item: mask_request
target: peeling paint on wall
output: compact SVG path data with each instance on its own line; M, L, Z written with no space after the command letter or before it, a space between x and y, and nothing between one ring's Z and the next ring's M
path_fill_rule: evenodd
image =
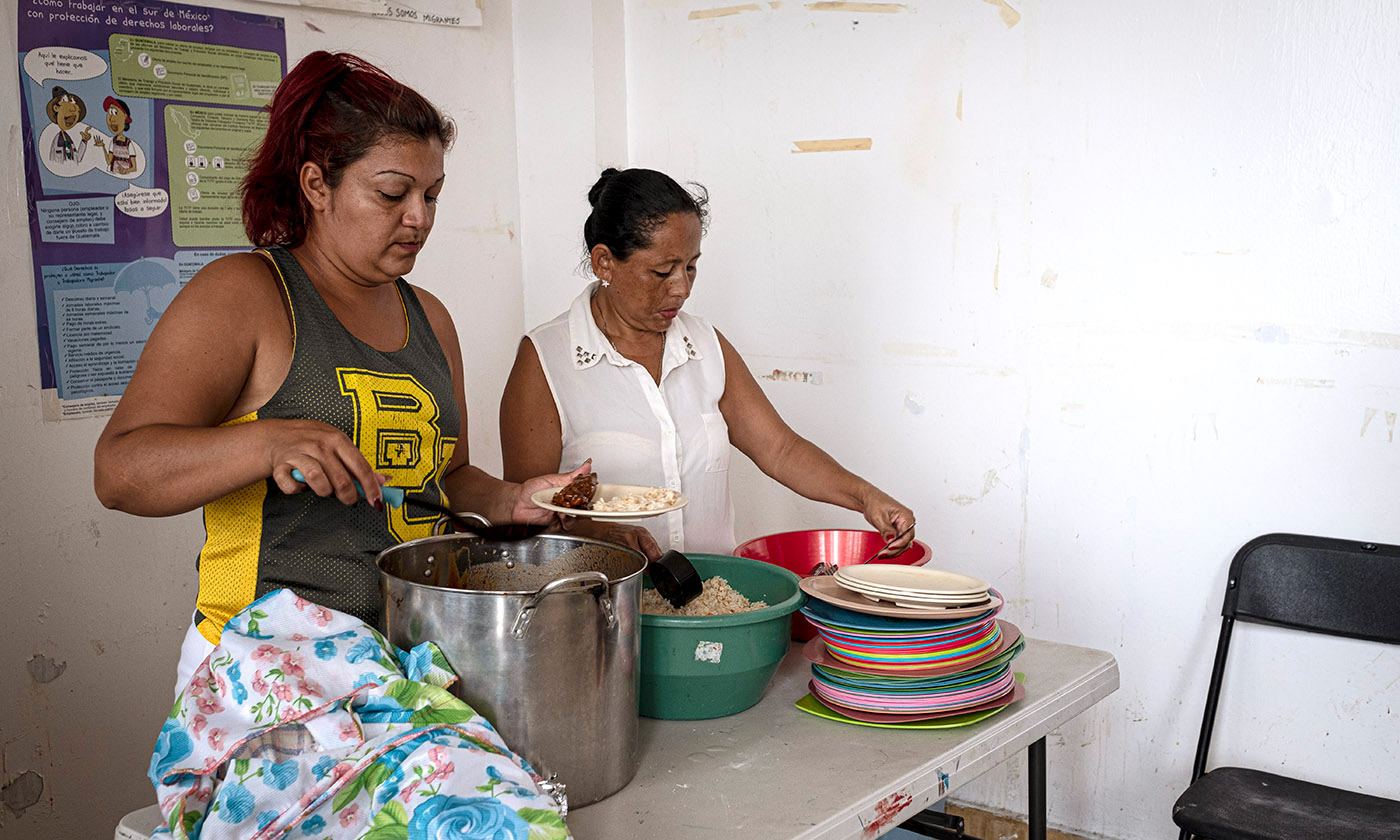
M688 16L688 20L697 20L710 19L735 15L751 11L762 11L756 3L747 3L747 4L696 10L691 11Z
M1384 411L1387 429L1387 442L1393 443L1395 429L1397 418L1397 412L1391 411ZM1363 422L1359 436L1364 437L1371 422L1380 410L1375 408L1366 408Z
M27 669L34 682L43 684L51 682L58 678L66 669L66 662L59 663L48 657L36 654L27 663Z
M851 151L863 151L872 149L872 138L843 138L837 139L792 141L797 148L790 151L795 154L802 153Z
M1295 378L1285 378L1257 377L1256 384L1264 385L1279 385L1306 388L1335 388L1335 380Z
M1003 22L1007 28L1013 27L1019 23L1021 19L1021 14L1007 3L1006 0L982 0L984 2L998 7L998 12Z
M806 8L812 11L827 12L849 12L882 13L889 14L903 12L908 8L905 4L878 2L839 2L835 0L823 0L823 2L806 3Z
M44 786L44 780L42 776L32 771L25 771L13 780L5 784L0 790L0 798L11 813L18 817L22 816L24 811L38 802L42 795Z
M779 382L793 382L816 385L821 385L823 377L821 371L791 371L775 369L770 373L758 375L758 378Z

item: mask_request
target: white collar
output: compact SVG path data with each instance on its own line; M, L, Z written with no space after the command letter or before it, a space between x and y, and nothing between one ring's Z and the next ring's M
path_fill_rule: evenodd
M590 368L606 357L612 365L623 366L637 364L618 352L596 323L591 312L590 301L599 286L599 281L595 280L572 302L568 315L570 342L575 354L573 366L577 370ZM662 376L689 360L703 360L703 355L689 336L690 326L688 320L678 315L667 328L663 350Z

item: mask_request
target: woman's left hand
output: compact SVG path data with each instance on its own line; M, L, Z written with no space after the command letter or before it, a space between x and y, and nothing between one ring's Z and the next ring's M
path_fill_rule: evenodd
M890 557L900 554L911 545L915 537L914 532L915 519L912 511L882 491L872 485L865 497L863 514L868 523L877 530L886 541L900 535L888 548L881 552L880 557Z

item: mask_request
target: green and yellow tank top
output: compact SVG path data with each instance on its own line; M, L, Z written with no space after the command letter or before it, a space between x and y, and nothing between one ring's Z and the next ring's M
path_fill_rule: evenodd
M447 502L440 484L456 443L460 422L449 363L412 288L401 278L396 281L408 327L406 345L392 352L380 351L352 336L335 316L293 256L283 248L266 249L276 268L291 308L294 351L290 370L276 394L255 412L226 422L226 426L266 419L313 419L341 429L358 447L374 470L390 476L389 484L441 505ZM380 551L401 542L429 535L436 516L409 505L377 511L365 502L352 507L310 492L284 495L270 477L235 491L204 506L206 540L200 554L196 622L202 636L217 644L224 622L253 600L279 588L288 587L307 600L353 615L375 626L382 625L382 596L374 559Z

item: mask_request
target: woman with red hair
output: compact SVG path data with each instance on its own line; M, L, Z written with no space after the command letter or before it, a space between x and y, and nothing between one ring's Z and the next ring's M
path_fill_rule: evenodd
M197 609L183 649L178 690L218 640L225 621L255 599L275 589L289 587L307 600L381 624L382 602L374 558L383 548L429 534L435 519L410 506L386 509L380 486L393 485L430 502L477 512L496 522L549 522L550 514L529 501L532 491L566 484L574 475L551 475L509 484L469 464L461 351L452 319L439 299L404 280L432 229L454 127L427 99L354 55L316 52L303 59L282 81L269 107L269 128L243 183L244 229L258 251L221 257L198 272L161 316L95 452L95 491L106 506L145 516L173 515L203 506L207 537L199 558Z

